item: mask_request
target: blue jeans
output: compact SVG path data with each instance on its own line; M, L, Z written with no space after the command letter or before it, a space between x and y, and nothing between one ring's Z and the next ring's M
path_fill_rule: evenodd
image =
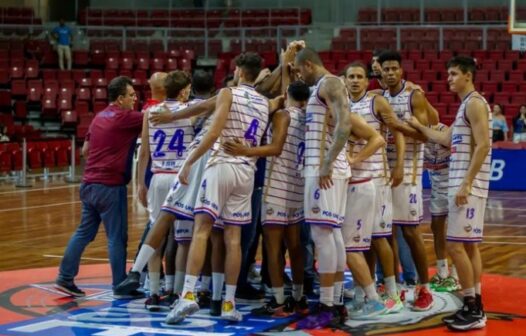
M58 280L68 282L72 282L78 273L80 261L82 254L89 243L94 240L102 220L108 240L108 249L113 279L112 284L114 287L126 278L127 230L127 190L125 185L117 186L108 186L100 184L86 184L82 183L80 189L80 198L82 203L81 222L69 242L60 265Z
M402 268L402 280L406 281L409 280L416 280L416 268L412 257L410 248L404 238L402 230L400 226L394 226L397 231L397 237L398 249L399 257Z
M256 234L256 228L260 220L260 216L262 203L262 199L263 187L256 187L253 191L251 201L252 218L251 223L242 227L241 236L241 246L242 256L241 267L238 279L238 287L242 287L247 285L247 281L248 273L251 261L250 252L252 245L259 243L254 241Z
M301 225L300 238L304 253L304 275L305 279L314 280L316 276L314 269L314 244L312 240L311 233L310 225L303 222L299 225Z

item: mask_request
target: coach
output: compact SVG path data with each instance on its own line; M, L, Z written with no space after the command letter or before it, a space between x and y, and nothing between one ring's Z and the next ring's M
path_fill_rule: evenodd
M108 241L108 248L114 286L126 279L127 217L127 186L131 177L131 164L136 141L141 130L143 115L133 109L137 97L129 77L120 76L115 78L109 83L108 92L110 103L104 110L97 114L90 125L82 151L87 161L80 190L80 198L82 203L81 220L80 224L70 240L63 257L55 287L60 290L70 295L78 297L86 295L74 283L74 278L78 273L81 256L86 246L95 238L101 221L103 222Z

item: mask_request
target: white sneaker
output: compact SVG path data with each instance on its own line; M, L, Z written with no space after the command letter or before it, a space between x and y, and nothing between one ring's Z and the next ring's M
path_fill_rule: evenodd
M195 300L189 299L188 293L185 298L179 300L175 306L170 312L165 319L165 323L170 324L176 324L181 322L189 315L191 315L199 311L199 306ZM193 294L192 295L193 298Z
M351 299L355 298L354 297L354 290L350 289L344 289L343 294L344 298Z
M225 301L222 306L221 317L221 319L237 322L243 321L243 317L241 313L237 310L236 309L233 303L228 301Z
M261 282L261 278L260 273L256 270L255 265L256 264L252 264L249 269L247 280L251 283L259 283Z

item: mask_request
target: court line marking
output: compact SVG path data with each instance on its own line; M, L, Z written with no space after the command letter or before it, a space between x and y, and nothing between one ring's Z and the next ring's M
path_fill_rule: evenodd
M492 235L484 235L483 238L502 238L525 239L526 237L526 236L510 236ZM424 236L433 236L433 234L431 233L423 233Z
M42 208L60 206L64 205L77 204L82 202L80 201L71 201L73 202L54 203L42 205L30 206L16 208L0 209L0 213L3 212L26 210ZM133 195L128 195L127 199L128 198L132 198L135 196Z
M504 245L525 245L526 247L526 242L513 242L495 241L483 241L479 244L485 244ZM424 241L429 242L433 242L433 240L431 239L424 239Z
M80 186L80 184L70 184L72 185L53 187L49 187L30 189L24 189L9 191L0 192L0 195L6 194L19 193L25 193L29 192L38 191L54 190L61 189L72 188Z
M79 258L82 260L97 261L108 261L109 263L109 259L107 258L100 258L84 257ZM44 254L43 257L52 258L63 258L63 255ZM132 263L135 261L133 260L127 260L128 263Z

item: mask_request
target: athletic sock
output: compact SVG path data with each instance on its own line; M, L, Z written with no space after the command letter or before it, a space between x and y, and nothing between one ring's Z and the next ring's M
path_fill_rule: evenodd
M236 285L228 285L227 283L226 287L225 296L225 301L227 301L231 302L234 306L235 308L235 301Z
M437 260L437 270L439 277L443 279L447 278L448 274L449 274L448 269L447 259L440 259L442 260Z
M295 301L300 301L302 296L303 296L303 284L294 284L293 282L292 289L292 296Z
M365 298L365 292L363 288L363 287L356 285L354 291L354 295L355 293L354 299L358 302L364 302Z
M184 298L188 292L194 293L197 280L197 276L195 276L187 274L184 279L184 285L181 297Z
M331 287L320 287L320 303L324 304L327 306L331 307L333 306L334 294L334 286L329 286Z
M396 282L396 277L394 276L390 276L384 278L385 287L388 295L391 297L396 297L398 294L398 290Z
M272 289L274 297L276 301L276 303L280 305L284 303L285 300L284 295L284 287L273 287Z
M334 284L334 294L333 298L335 306L336 305L342 305L343 303L343 288L344 284L343 281L336 281Z
M224 273L212 273L212 289L213 287L212 294L212 300L217 301L221 300L224 282Z
M168 292L173 292L174 282L175 275L165 275L165 291Z
M363 288L368 299L371 300L379 300L379 297L376 291L375 284L373 281L371 284Z
M160 291L160 273L158 272L149 272L149 283L150 295L159 295Z
M481 282L477 282L476 284L475 282L475 293L479 295L481 295Z
M148 262L150 258L154 255L155 251L152 247L146 244L143 244L136 259L132 268L133 273L134 272L141 272L145 266Z
M174 281L174 285L173 290L174 288L174 293L179 294L183 291L183 287L185 286L185 272L177 271L176 270ZM195 282L194 284L194 289L195 287Z
M211 276L203 276L205 275L201 276L201 280L200 291L204 291L209 292L210 290L210 288Z

